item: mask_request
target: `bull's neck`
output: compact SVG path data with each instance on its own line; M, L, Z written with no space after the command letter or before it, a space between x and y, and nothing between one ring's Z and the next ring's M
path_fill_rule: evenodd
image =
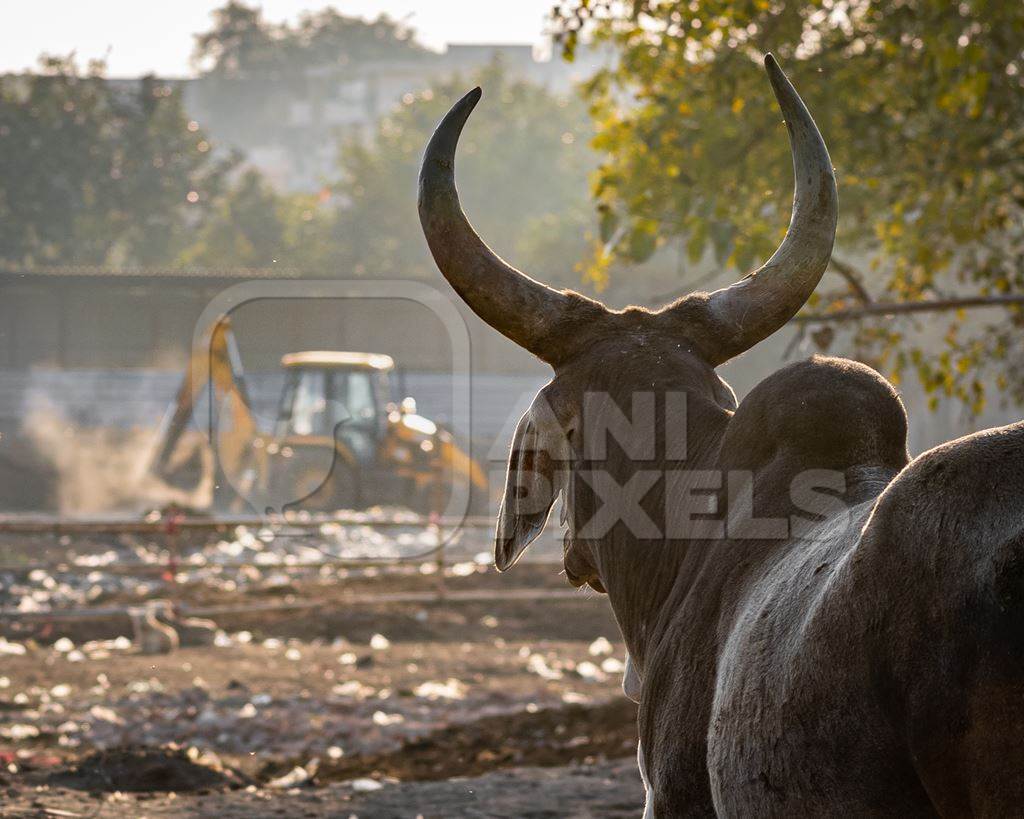
M643 669L648 648L659 639L665 622L666 607L675 595L677 580L682 576L692 579L700 573L701 551L668 541L659 543L610 544L609 549L622 552L624 556L619 565L630 564L630 569L613 573L605 585L611 605L628 651L638 669Z
M668 620L666 610L678 605L681 586L685 596L707 575L708 549L702 543L669 538L638 538L625 526L618 526L610 535L595 545L601 578L630 655L640 670L647 650L659 637ZM731 414L723 409L700 418L699 434L690 438L698 444L691 447L685 470L717 470L722 437ZM667 511L663 507L651 516L665 534ZM650 502L659 492L657 485L645 499Z

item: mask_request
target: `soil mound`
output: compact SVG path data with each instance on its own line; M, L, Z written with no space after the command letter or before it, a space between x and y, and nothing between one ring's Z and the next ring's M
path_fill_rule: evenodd
M636 705L623 697L598 706L578 705L483 718L472 722L456 724L418 739L405 742L400 749L387 753L355 756L321 765L316 777L319 782L334 782L369 776L392 777L405 781L427 781L476 776L503 768L529 766L550 767L597 758L616 759L635 755L637 742Z
M129 747L97 752L82 759L72 766L54 772L47 777L47 783L53 786L96 792L191 792L227 789L245 784L235 772L221 767L197 762L184 751L158 748L137 748Z

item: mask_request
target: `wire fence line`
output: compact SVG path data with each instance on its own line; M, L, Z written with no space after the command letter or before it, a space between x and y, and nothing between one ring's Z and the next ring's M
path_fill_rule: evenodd
M413 591L347 595L331 603L347 605L388 605L448 603L474 603L494 601L540 602L550 600L577 600L589 597L594 593L579 589L519 589L501 590L488 589L472 590L455 590L440 594L435 591ZM0 618L10 617L19 621L32 622L97 619L125 616L163 602L155 599L132 605L26 612L0 610ZM213 606L179 606L181 615L187 617L211 617L240 614L297 611L323 608L324 600L307 601L294 600L269 603L247 603Z
M345 526L364 525L382 528L435 526L443 529L488 528L494 525L493 518L485 516L445 517L414 515L374 515L354 513L312 514L280 518L251 515L217 517L193 516L165 516L148 518L122 517L66 517L51 515L23 514L0 514L0 533L25 534L84 534L95 533L118 534L171 534L185 530L209 531L226 530L243 526L251 528L272 528L276 526L285 526L297 529L310 529L332 524Z

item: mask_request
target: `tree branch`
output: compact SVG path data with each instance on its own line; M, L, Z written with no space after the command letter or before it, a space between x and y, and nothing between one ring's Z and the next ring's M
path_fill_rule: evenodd
M870 316L883 315L901 315L917 313L948 311L967 308L1002 307L1024 304L1024 294L1011 294L1007 295L963 297L913 302L871 303L854 308L828 313L814 313L795 316L793 321L801 324L852 321Z
M833 255L830 261L831 267L847 282L851 289L862 303L869 304L874 302L863 283L861 274L850 264L837 258Z

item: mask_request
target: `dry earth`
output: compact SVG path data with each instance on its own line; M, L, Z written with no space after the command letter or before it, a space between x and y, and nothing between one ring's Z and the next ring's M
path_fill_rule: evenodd
M352 576L343 584L325 578L233 592L200 584L165 589L187 606L298 602L302 608L223 614L220 644L151 657L135 654L117 634L128 629L116 618L96 623L38 622L30 630L9 628L0 648L0 792L3 816L297 816L423 817L636 816L643 801L635 766L635 708L620 695L623 648L604 598L587 593L547 600L501 600L513 578L480 569L447 578L451 592L486 591L482 599L373 604L352 602L351 594L431 591L437 579L423 574ZM555 569L536 566L518 572L521 588L565 589Z

